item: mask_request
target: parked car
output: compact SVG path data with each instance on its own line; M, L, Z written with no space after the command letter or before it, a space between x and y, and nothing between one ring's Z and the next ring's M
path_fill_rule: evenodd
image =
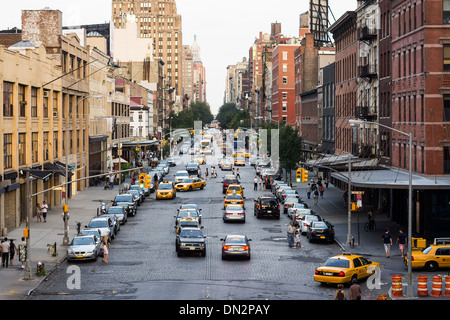
M185 209L178 209L177 211L177 215L173 217L175 217L175 226L177 226L181 219L188 218L196 219L199 223L200 225L201 223L201 218L202 216L197 209L193 208L187 208Z
M297 208L293 214L292 213L291 219L294 223L298 223L300 226L301 221L305 215L310 215L315 213L310 209L306 208Z
M100 230L101 234L101 237L106 236L107 236L109 241L111 240L114 234L114 224L111 219L111 218L107 217L103 217L101 216L91 219L91 220L87 226L84 227L87 229L93 229Z
M142 197L140 193L138 192L140 191L134 190L127 190L126 193L130 194L134 197L133 198L136 202L138 206L140 206L142 202Z
M189 174L187 170L180 170L182 171L177 171L177 173L175 175L175 184L182 182L185 179L189 178Z
M72 240L67 250L67 261L80 260L97 260L100 250L100 243L95 235L84 235L80 236L75 236Z
M134 199L133 195L128 193L124 194L120 194L116 196L112 202L112 206L120 206L124 207L127 212L127 216L135 216L137 212L137 203Z
M112 213L107 213L99 216L100 217L107 217L111 218L112 221L114 225L114 236L112 236L113 240L120 230L120 222L118 216Z
M307 204L299 202L294 202L292 206L288 207L287 214L287 215L292 221L294 216L297 211L297 209L306 209L308 208ZM286 205L286 202L285 203Z
M247 238L247 236L243 235L228 235L224 238L220 239L222 242L222 260L231 257L243 257L249 260L251 257L251 252L250 243L251 239Z
M307 237L310 243L313 240L323 240L331 242L334 241L335 232L334 231L333 225L327 221L313 221L309 227L308 228L307 233Z
M240 205L228 205L225 210L223 216L223 220L224 222L235 221L245 222L245 212L244 208Z
M289 209L293 207L297 204L300 203L300 199L295 197L289 197L288 199L287 197L283 205L284 213L287 214Z
M310 214L308 215L304 215L302 219L299 221L300 231L302 234L306 234L309 226L310 226L312 222L316 221L320 221L322 220L320 216L314 214Z
M188 172L189 176L197 176L198 174L198 165L195 163L190 163L186 165L186 171Z
M258 219L262 216L267 216L274 217L278 219L280 218L280 207L278 202L276 198L272 196L268 195L266 196L260 196L256 199L254 201L254 214Z
M167 158L167 162L169 166L169 167L173 167L176 166L176 162L174 158Z

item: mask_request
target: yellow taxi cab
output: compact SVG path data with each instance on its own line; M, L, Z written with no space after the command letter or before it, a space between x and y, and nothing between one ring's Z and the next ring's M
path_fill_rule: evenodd
M206 157L204 156L198 156L194 158L194 161L199 165L206 164Z
M226 193L226 195L231 194L234 192L235 193L243 196L243 188L238 184L229 184Z
M156 191L156 199L174 199L176 196L176 190L172 182L161 182L158 187Z
M429 271L433 272L440 268L450 268L450 238L436 238L433 244L421 251L412 251L411 258L412 263L411 266L413 268L424 268ZM409 258L405 257L404 262L408 266L408 259Z
M191 217L183 217L185 218L181 218L175 227L176 231L176 234L179 234L182 228L186 227L195 228L203 228L200 224L198 220L198 219Z
M181 183L177 183L175 187L177 191L190 191L194 189L199 189L203 190L206 185L206 183L203 179L195 177L191 177L184 179Z
M377 268L380 269L380 264L369 260L361 255L356 255L348 253L343 253L342 255L338 255L330 258L321 266L315 270L314 280L321 283L345 284L350 283L355 279L358 281L362 279L370 276L375 273Z
M236 150L233 154L234 157L237 158L241 158L239 157L244 158L245 156L245 150L243 149L240 150L236 152Z
M225 195L224 204L224 209L226 209L227 205L232 204L241 205L243 209L245 205L245 204L243 195L239 194L238 194L235 192L228 194Z
M235 158L234 163L235 166L240 165L245 166L245 158L243 157L238 157L240 158Z

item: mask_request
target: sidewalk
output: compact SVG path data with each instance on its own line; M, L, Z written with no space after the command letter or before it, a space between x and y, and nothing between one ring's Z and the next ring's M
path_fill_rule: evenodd
M7 268L0 268L0 300L18 300L22 299L39 285L47 277L43 276L39 277L35 275L37 263L40 261L44 263L47 276L64 260L66 256L67 246L63 246L64 228L64 223L61 216L62 210L62 205L53 208L47 212L47 223L42 222L37 223L34 216L30 225L31 258L32 280L24 280L24 269L21 268L21 263L18 259L17 252L14 261L14 265ZM76 222L81 222L82 229L90 220L97 215L97 208L100 208L101 202L109 203L119 191L119 186L115 185L113 190L104 190L103 186L93 187L80 191L69 200L68 204L70 217L69 224L69 241L76 235ZM20 242L23 235L23 231L26 223L22 223L21 226L8 232L7 239L13 239L16 245ZM54 244L56 242L58 255L54 257L47 252L47 244Z

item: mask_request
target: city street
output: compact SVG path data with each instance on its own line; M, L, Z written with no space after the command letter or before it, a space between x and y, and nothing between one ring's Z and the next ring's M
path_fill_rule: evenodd
M301 299L306 300L332 300L337 286L321 285L313 280L314 270L324 262L327 258L342 252L340 247L335 243L310 243L302 236L302 248L290 248L287 243L286 230L290 219L283 213L280 219L257 219L253 214L253 200L260 194L270 194L270 191L253 191L253 180L256 170L248 164L241 168L241 184L244 188L246 215L246 223L224 223L222 219L223 211L223 199L221 177L225 174L219 170L217 178L207 180L207 187L203 190L177 193L176 200L156 200L153 192L140 207L135 217L130 217L112 243L107 265L99 259L95 262L85 262L69 263L65 261L27 299L110 299L197 300L207 299L216 300L262 299L277 300ZM206 236L207 252L205 257L194 255L178 257L175 250L175 219L176 209L186 203L196 203L202 210L202 219L203 231ZM251 240L252 260L221 260L221 238L228 234L246 234ZM382 263L382 289L370 291L366 290L365 297L373 299L378 294L390 288L390 273L386 272L387 267ZM74 271L69 266L78 266L80 270L80 289L70 289L71 276ZM172 180L176 171L184 169L185 162L177 157L177 166L171 168L164 180ZM215 164L212 156L207 156L207 165L202 165L202 169ZM363 290L367 287L361 283ZM88 222L83 220L82 226Z

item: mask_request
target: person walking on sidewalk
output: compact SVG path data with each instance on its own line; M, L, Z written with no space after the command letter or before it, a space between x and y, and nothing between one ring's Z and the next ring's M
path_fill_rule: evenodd
M40 221L41 223L41 207L39 203L37 203L36 208L36 216L38 224Z
M407 244L407 237L402 228L401 230L400 228L399 233L399 234L397 238L397 243L399 244L399 248L401 252L401 256L403 259L404 255L404 250Z
M24 269L25 269L25 265L26 259L25 260L26 254L26 240L24 236L23 238L22 236L21 241L18 246L18 250L19 260L22 264L21 268Z
M17 250L17 248L15 244L11 238L10 243L10 264L12 267L14 260L15 254Z
M385 233L383 233L382 237L382 241L384 246L386 257L387 258L389 258L390 252L390 248L392 244L392 238L388 228L386 228Z
M317 205L318 203L319 193L317 189L317 187L313 192L314 205Z
M257 191L258 185L258 179L256 175L253 182L254 182L254 191Z
M346 300L344 288L343 284L338 284L337 289L335 293L334 300Z
M10 251L10 246L8 242L8 240L6 237L2 240L1 244L2 260L2 267L4 267L8 268L9 255Z
M108 244L108 240L107 236L103 236L102 239L101 244L101 248L103 251L103 257L102 261L106 263L107 263L108 256L109 252Z
M109 183L110 189L114 189L114 175L112 174L110 174L109 179Z
M324 190L324 189L323 185L320 185L319 188L320 197L323 198Z
M41 207L41 209L42 215L44 219L44 224L46 221L47 214L48 208L48 204L47 206L46 201L43 201L43 203Z
M308 185L306 189L307 197L309 199L310 199L311 193L312 192L311 185L309 182Z

